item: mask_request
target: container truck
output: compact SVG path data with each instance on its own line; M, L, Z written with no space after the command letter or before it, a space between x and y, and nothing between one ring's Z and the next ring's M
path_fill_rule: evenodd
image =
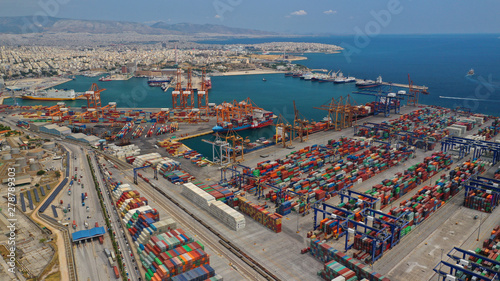
M120 276L119 273L117 266L113 266L113 268L115 275L115 276L118 280Z
M77 225L76 226L76 222L77 221L73 220L73 224L72 225L73 229L76 229Z

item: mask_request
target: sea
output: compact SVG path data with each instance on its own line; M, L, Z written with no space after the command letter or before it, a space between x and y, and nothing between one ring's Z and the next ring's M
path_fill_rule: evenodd
M245 44L275 42L310 42L339 45L345 47L343 51L335 54L313 53L299 54L308 59L293 62L314 69L341 70L344 74L358 78L375 80L379 75L387 82L408 84L408 75L415 85L428 86L429 95L420 95L420 103L454 108L459 107L468 108L474 112L500 116L500 34L462 34L460 35L381 35L363 40L354 36L300 37L289 38L285 37L199 41L206 44ZM240 101L249 97L256 105L292 121L294 116L293 101L305 119L319 121L326 116L326 112L315 108L327 103L333 98L350 95L352 100L359 105L375 100L372 96L356 94L357 89L354 84L337 84L306 81L278 74L219 76L212 77L212 89L209 94L209 101L217 103L235 100ZM61 89L68 88L80 92L88 90L93 82L106 89L101 95L102 105L115 101L119 107L162 108L171 106L171 90L164 92L160 88L148 87L146 78L132 78L126 81L99 82L97 77L77 76L75 80L55 87ZM241 132L243 136L254 140L261 137L270 137L274 133L270 127L265 129ZM21 105L40 105L40 101L16 100ZM70 106L81 106L87 103L83 100L66 102ZM197 145L201 143L200 139L190 139L186 144ZM467 73L472 68L476 74L468 77ZM12 104L12 99L6 99L5 104ZM42 102L48 105L56 102ZM399 90L386 88L382 90Z

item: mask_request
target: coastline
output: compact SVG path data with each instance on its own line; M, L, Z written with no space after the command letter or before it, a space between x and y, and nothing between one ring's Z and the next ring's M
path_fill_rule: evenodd
M249 75L268 74L277 74L284 73L287 71L268 70L246 70L248 71L243 70L241 71L232 71L221 73L216 73L209 75L213 77L218 76L230 76L245 75Z
M23 89L24 88L31 90L42 90L49 89L73 80L69 78L53 77L48 77L44 78L25 78L16 80L6 81L5 84L6 87L15 87Z

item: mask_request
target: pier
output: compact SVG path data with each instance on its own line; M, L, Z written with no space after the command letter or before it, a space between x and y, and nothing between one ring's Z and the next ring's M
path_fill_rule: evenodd
M409 86L408 84L404 84L387 82L382 82L382 85L387 86L391 86L403 88L409 88ZM428 87L424 86L411 85L412 89L420 90L425 91L429 90L428 89ZM360 82L365 81L365 79L356 79L356 82Z
M398 87L405 88L409 88L409 85L407 84L392 83L386 82L382 82L382 85ZM412 88L418 90L427 91L429 87L423 86L412 85Z
M174 139L177 141L182 141L188 139L197 137L210 134L214 132L212 131L207 131L202 133L191 135L186 136L184 137Z

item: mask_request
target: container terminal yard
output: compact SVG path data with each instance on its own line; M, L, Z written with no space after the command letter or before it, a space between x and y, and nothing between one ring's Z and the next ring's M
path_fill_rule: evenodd
M52 140L50 157L63 159L56 168L63 174L43 199L33 204L30 190L28 199L22 192L18 195L22 211L49 228L52 236L56 235L61 280L265 280L497 280L500 267L497 245L500 238L498 215L500 172L498 165L500 158L500 118L471 112L463 108L452 109L419 104L419 95L429 94L427 87L413 85L410 78L405 90L359 90L348 96L332 98L330 103L315 107L325 113L324 121L310 122L294 106L294 120L287 120L248 100L210 104L205 82L196 87L190 80L183 87L179 73L172 94L172 108L142 109L119 109L114 102L102 106L99 95L105 90L93 83L85 94L86 108L71 108L62 103L52 106L4 106L0 109L1 123L33 138ZM13 137L7 136L9 149L1 155L21 172L20 149L14 150ZM244 130L258 130L269 127L275 131L273 138L245 139L238 134ZM211 146L213 155L204 155L182 142L189 138L202 138L202 142ZM357 94L372 96L373 102L356 106L352 101Z

